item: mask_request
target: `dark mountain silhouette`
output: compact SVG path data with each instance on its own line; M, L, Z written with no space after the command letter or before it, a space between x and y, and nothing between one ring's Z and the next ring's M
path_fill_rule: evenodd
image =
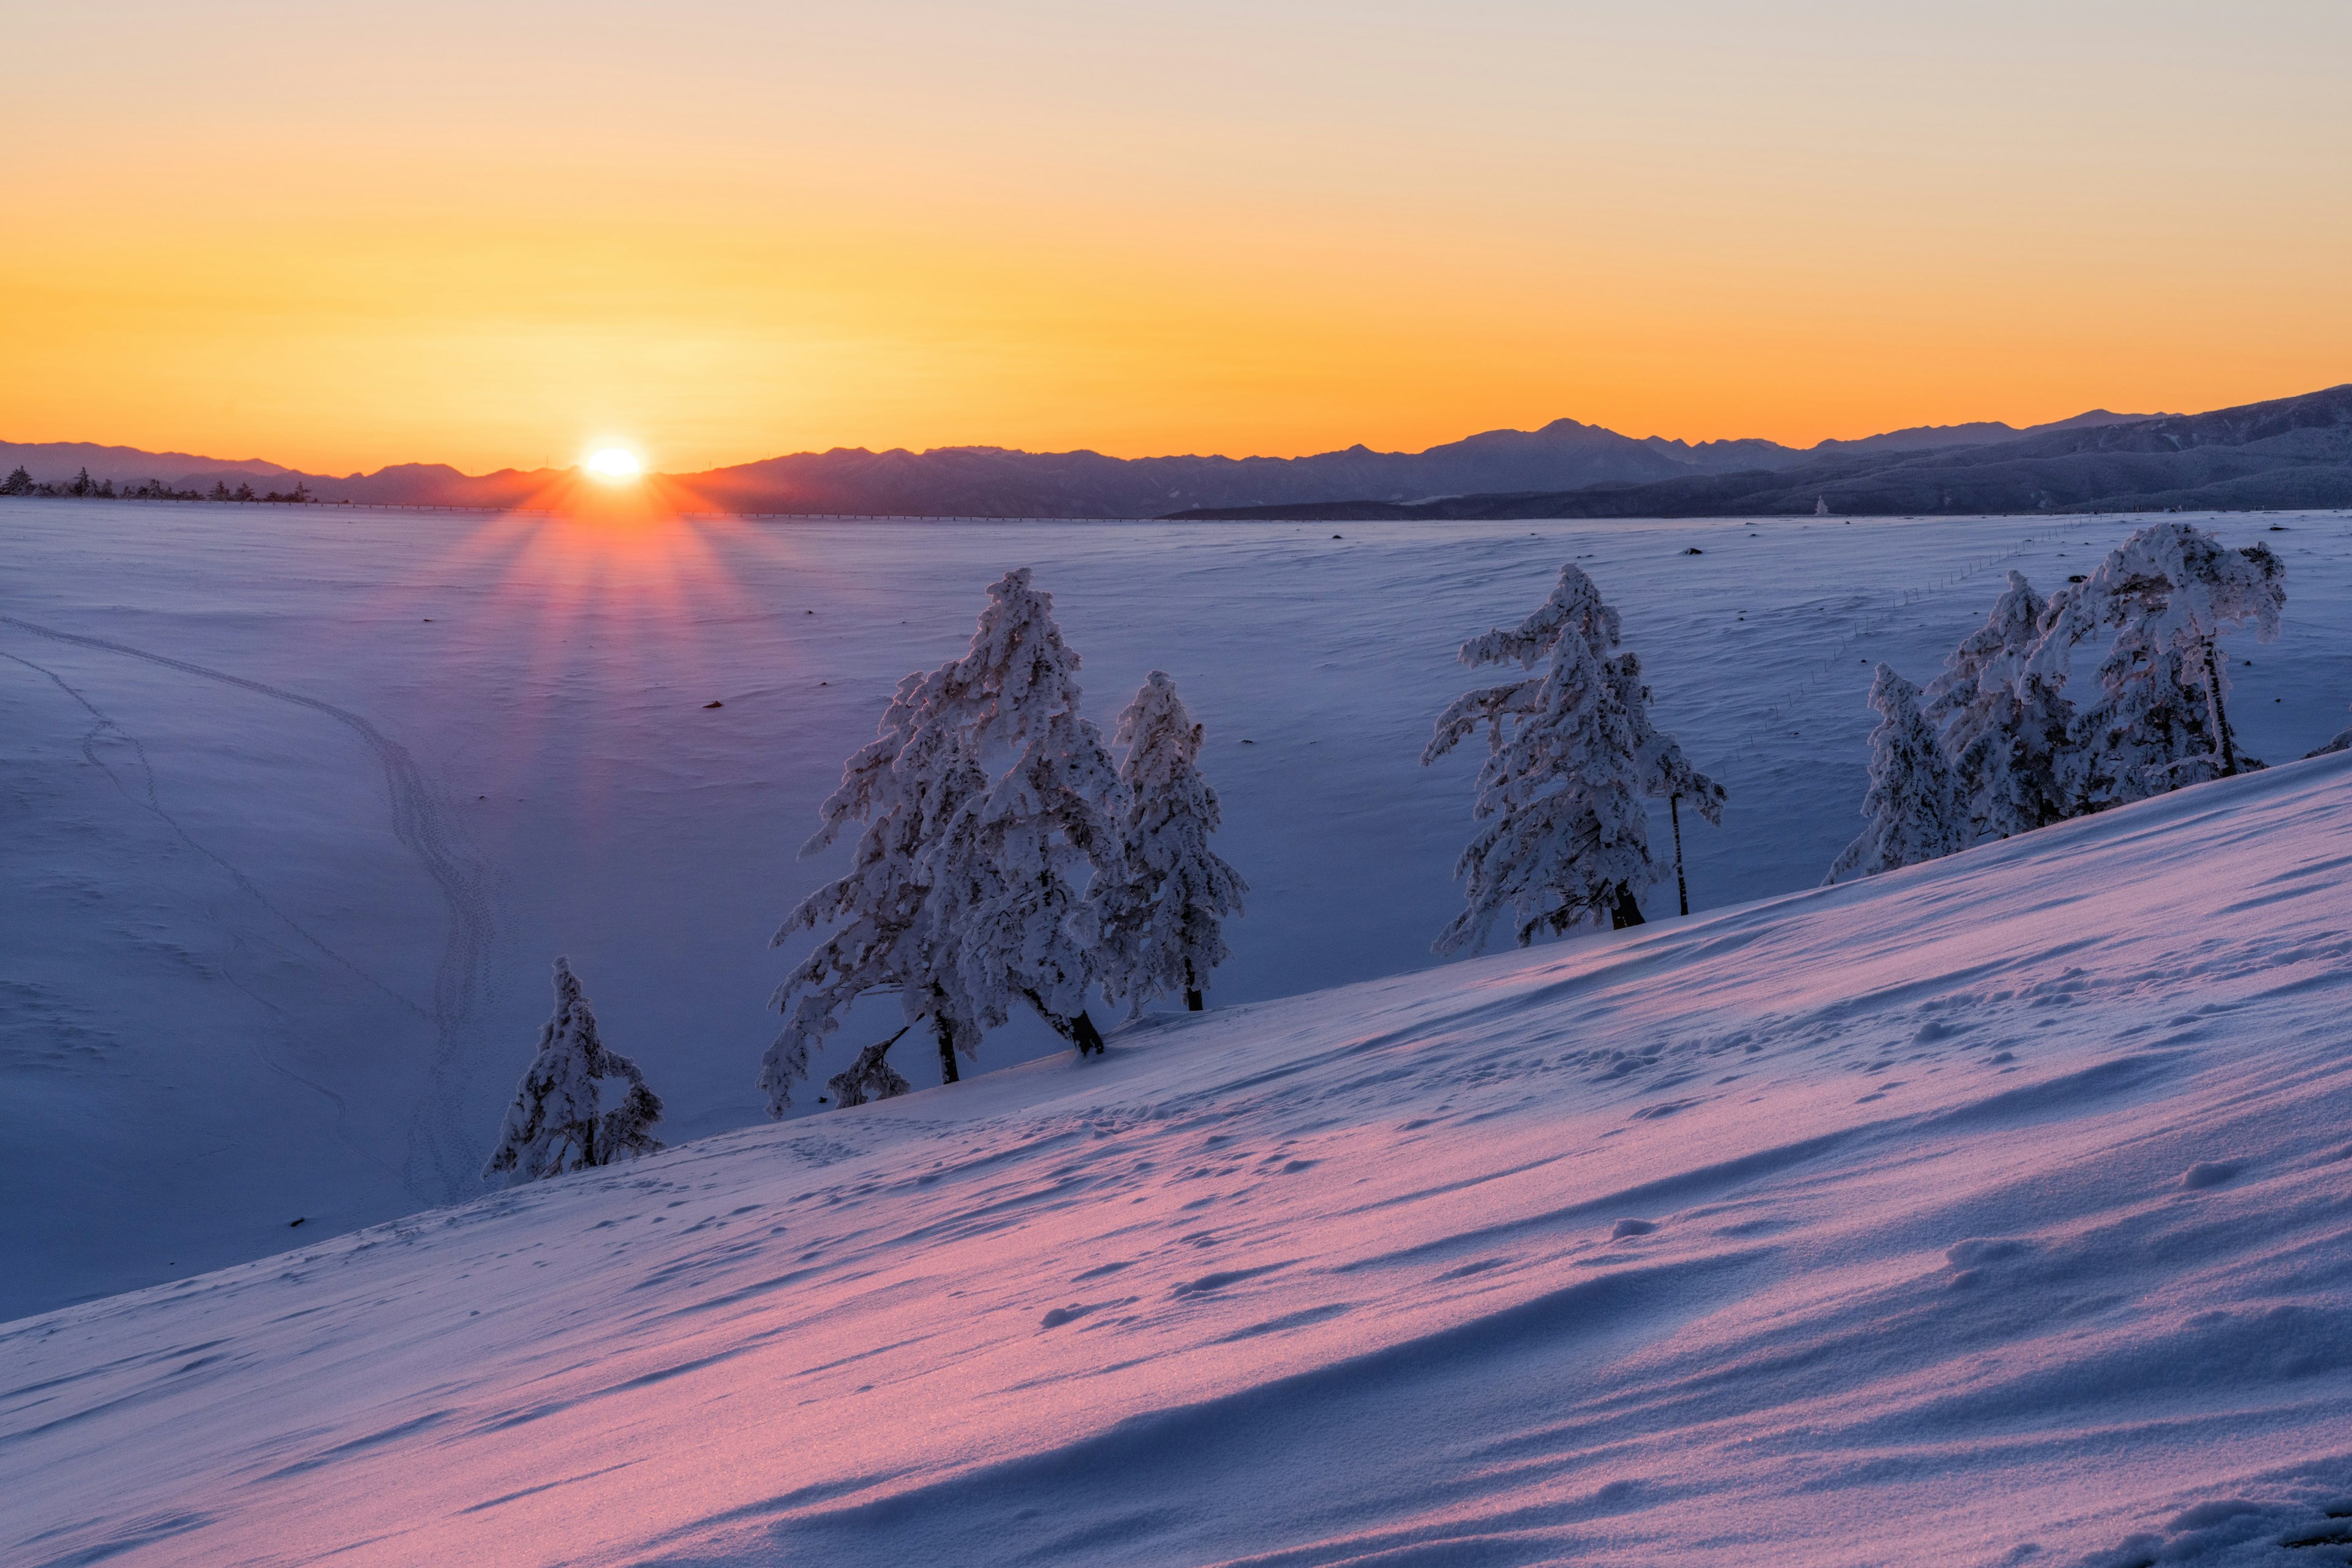
M713 510L851 515L1144 518L1177 511L1324 505L1408 504L1433 498L1568 491L1606 483L1636 488L1797 469L1832 455L1932 451L2024 434L2002 423L1924 427L1800 449L1757 438L1701 442L1633 437L1565 418L1533 431L1494 430L1415 453L1377 452L1362 446L1296 458L1185 456L1121 459L1089 451L1034 453L995 447L943 447L920 452L841 447L670 477L677 491ZM444 464L404 464L342 477L306 473L256 459L232 461L82 443L0 444L0 472L22 463L37 482L69 479L79 469L121 486L156 478L183 489L204 489L218 479L305 484L320 500L492 508L527 505L576 477L576 470L543 468L469 476ZM2051 432L2132 417L2095 412L2036 430Z
M1828 443L1794 463L1653 481L1614 481L1558 489L1458 495L1405 503L1370 499L1320 504L1195 510L1188 517L1352 521L1389 518L1479 519L1802 515L1822 508L1836 515L2265 509L2352 506L2352 384L2307 395L2202 414L2125 417L2093 416L1989 441L1929 447Z

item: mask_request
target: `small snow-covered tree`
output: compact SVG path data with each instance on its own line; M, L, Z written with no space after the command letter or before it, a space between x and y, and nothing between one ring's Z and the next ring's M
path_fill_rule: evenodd
M1543 605L1515 628L1498 628L1463 645L1457 658L1471 667L1514 663L1531 670L1548 662L1547 672L1464 694L1441 714L1422 759L1428 765L1484 727L1489 752L1479 772L1474 816L1484 824L1456 862L1455 875L1465 881L1466 907L1433 944L1440 954L1482 947L1496 920L1509 909L1516 942L1527 946L1539 931L1562 932L1585 921L1606 921L1619 928L1642 921L1636 894L1661 874L1649 854L1641 736L1621 678L1605 661L1619 639L1620 619L1588 576L1571 563ZM1638 690L1638 665L1630 679Z
M2098 670L2099 694L2075 715L2074 732L2086 802L2092 807L2120 804L2261 764L2238 754L2224 709L2228 681L2218 642L2225 632L2251 626L2261 642L2276 638L2284 601L2284 565L2264 544L2231 549L2187 523L2167 522L2141 528L2115 549L2063 605L2053 605L2021 674L2063 680L2075 647L2106 627L2116 633Z
M1969 834L1965 807L1940 742L1920 708L1920 689L1882 661L1876 668L1869 702L1881 717L1870 738L1869 785L1863 808L1869 826L1836 859L1822 886L1853 876L1868 876L1940 858L1968 847Z
M1668 801L1674 844L1674 867L1682 914L1689 914L1679 815L1680 803L1688 799L1709 824L1720 826L1727 793L1723 785L1697 770L1688 760L1675 735L1658 731L1649 716L1650 690L1643 681L1639 657L1630 649L1609 659L1606 666L1617 689L1618 701L1631 717L1636 745L1636 762L1645 796Z
M2022 574L2013 571L1984 625L1964 639L1926 689L1923 711L1938 731L1969 816L1972 837L2002 838L2050 825L2071 815L2069 742L2074 707L2047 676L2024 676L2021 668L2041 637L2042 619L2050 607Z
M485 1178L503 1173L517 1184L606 1164L661 1150L649 1130L661 1117L662 1106L632 1060L603 1046L593 1012L567 960L560 957L554 963L555 1007L502 1124L499 1142L484 1170Z
M1139 1015L1147 1000L1181 991L1189 1010L1200 1011L1209 973L1231 954L1222 934L1222 919L1240 915L1246 884L1207 842L1222 823L1219 799L1196 765L1204 730L1192 721L1170 676L1154 669L1118 718L1113 742L1128 748L1119 768L1118 850L1111 868L1098 876L1093 889L1102 942L1104 994L1113 1002L1128 999L1130 1016Z
M809 896L788 916L773 940L780 944L800 931L834 930L782 984L774 999L787 1024L763 1058L761 1079L773 1116L789 1109L791 1085L808 1077L810 1056L859 995L895 992L908 1024L928 1020L938 1041L943 1082L959 1080L958 1056L973 1057L985 1030L1006 1023L1014 1002L1027 1003L1083 1052L1104 1048L1084 1002L1095 977L1094 923L1083 896L1087 876L1116 852L1106 807L1118 776L1096 728L1078 715L1077 664L1025 567L995 583L968 653L929 672L905 677L872 742L849 759L842 784L821 808L822 827L801 849L804 857L827 847L851 821L865 822L849 874ZM877 1056L858 1081L879 1083Z

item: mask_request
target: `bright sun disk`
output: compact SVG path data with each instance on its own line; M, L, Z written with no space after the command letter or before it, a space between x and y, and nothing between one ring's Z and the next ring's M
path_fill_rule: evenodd
M609 447L595 450L585 459L584 468L591 476L609 483L618 483L637 478L642 472L642 463L635 454L625 447Z

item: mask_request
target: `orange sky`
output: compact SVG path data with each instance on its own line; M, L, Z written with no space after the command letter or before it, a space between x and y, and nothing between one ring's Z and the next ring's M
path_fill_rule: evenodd
M1637 435L1818 439L1921 423L2222 405L2352 380L2352 8L2332 0L2231 7L2086 3L1925 7L1710 0L1642 8L1517 0L838 4L184 1L51 8L16 21L0 144L10 151L0 247L0 439L94 439L340 471L422 458L478 469L573 460L591 439L618 437L672 471L835 444L1295 453L1349 444L1405 448L1568 415Z

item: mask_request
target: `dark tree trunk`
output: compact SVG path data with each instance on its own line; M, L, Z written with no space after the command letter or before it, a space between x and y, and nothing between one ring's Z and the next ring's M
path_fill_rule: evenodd
M1678 809L1679 795L1670 795L1670 817L1673 826L1675 870L1681 915L1685 917L1690 913L1684 868L1682 837L1680 832Z
M935 1016L932 1020L939 1046L943 1084L953 1084L959 1081L960 1077L950 1026L943 1017Z
M2218 649L2214 642L2209 639L2204 647L2210 718L2215 732L2215 744L2221 762L2221 772L2224 776L2233 775L2239 771L2232 738L2229 730L2219 688L2221 679Z
M1188 1011L1199 1012L1203 1010L1203 997L1192 962L1188 959L1185 965L1186 982L1184 995Z
M1621 884L1617 891L1617 901L1612 912L1612 930L1618 930L1646 923L1630 886Z
M1098 1030L1084 1008L1074 1016L1062 1016L1049 1010L1034 992L1024 992L1024 995L1040 1016L1060 1036L1073 1044L1082 1055L1102 1053L1108 1048Z

